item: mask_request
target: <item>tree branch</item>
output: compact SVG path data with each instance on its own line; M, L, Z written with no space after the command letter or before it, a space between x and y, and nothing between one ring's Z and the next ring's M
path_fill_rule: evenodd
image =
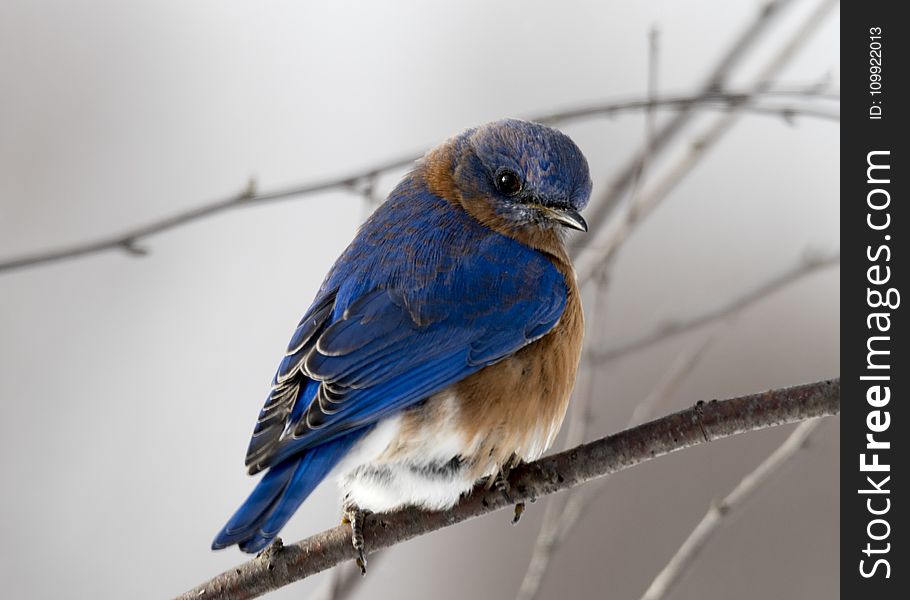
M89 241L0 260L0 273L57 262L110 251L123 251L132 256L144 256L148 251L136 244L139 240L238 208L257 206L267 203L292 199L332 190L348 190L376 204L375 183L379 175L408 167L421 157L417 153L377 164L365 169L337 177L260 192L252 181L241 192L120 232ZM703 103L705 108L726 110L731 107L747 104L746 109L762 115L770 115L788 119L799 116L829 119L839 119L836 113L808 106L793 105L773 106L746 103L744 92L719 91L709 96L699 95L683 95L654 99L633 99L574 108L531 118L537 121L550 124L613 115L620 112L658 107L689 109ZM806 99L831 99L837 97L824 93L816 85L768 91L768 95L796 96Z
M585 249L574 262L579 281L585 281L592 271L606 261L610 261L638 224L665 199L671 190L706 156L708 152L731 128L737 121L747 103L730 107L727 113L717 119L700 133L684 154L677 159L654 184L636 195L623 215L598 231L594 240L585 244ZM760 71L749 88L748 95L758 94L770 88L774 77L788 64L836 4L836 0L821 0ZM656 150L659 139L659 134L652 142ZM644 159L640 157L636 164L641 164Z
M309 600L346 600L363 584L364 578L360 569L355 563L338 564L329 575L328 579L323 587L312 594ZM375 573L378 565L389 550L383 549L372 554L369 558L370 573Z
M613 178L597 202L592 202L587 221L597 227L608 222L613 211L626 191L631 185L643 161L654 158L667 148L676 136L683 131L694 115L691 107L684 107L668 122L661 127L650 143L639 148ZM756 16L720 57L700 87L698 96L705 97L724 87L732 71L748 54L781 13L792 4L794 0L770 0L761 7ZM585 242L578 242L572 246L576 252Z
M833 379L721 401L700 402L693 407L637 427L513 469L508 479L514 501L526 501L576 486L591 480L694 445L746 432L838 413L840 401L839 379ZM348 527L339 526L289 546L274 545L259 557L242 564L179 596L177 600L243 600L256 597L354 558ZM481 484L452 509L440 512L427 512L409 508L395 513L372 515L366 522L366 542L368 552L391 546L429 532L504 508L508 504L500 493Z
M836 253L828 256L810 256L801 262L726 303L684 320L674 320L661 325L653 331L629 342L607 349L591 351L591 361L597 363L605 363L649 347L671 338L734 315L785 287L815 272L839 263L840 255Z
M627 100L587 105L538 116L533 119L538 122L553 125L585 120L595 117L612 117L624 112L639 111L647 111L655 109L694 110L698 109L717 110L725 110L734 107L741 107L748 112L782 117L790 110L796 111L795 116L803 116L827 120L839 120L839 113L817 108L808 103L769 103L764 100L770 97L797 97L803 100L839 100L839 94L824 91L817 83L809 86L789 88L779 88L756 94L739 91L734 92L719 90L701 95L684 94L678 95L669 95L653 98L631 98ZM762 99L762 103L758 103L756 99Z
M743 478L733 491L722 500L712 504L705 515L667 564L652 582L642 597L642 600L661 600L669 594L698 556L733 509L738 508L753 494L806 446L811 435L820 424L820 420L809 420L801 423L781 445L754 470Z

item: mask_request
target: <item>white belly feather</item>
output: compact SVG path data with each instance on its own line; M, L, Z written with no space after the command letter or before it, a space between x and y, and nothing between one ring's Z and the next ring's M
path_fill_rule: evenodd
M429 510L442 510L452 507L464 493L472 489L478 478L477 464L487 457L476 456L480 450L489 446L489 439L467 439L462 428L457 426L459 404L451 391L447 391L430 398L420 407L411 410L424 411L418 419L419 427L409 427L404 437L402 433L407 415L401 414L382 420L361 440L357 443L333 472L344 495L344 501L373 512L388 512L407 506L416 506ZM510 449L523 460L533 460L539 457L553 441L559 426L558 422L549 427L538 427L526 434L518 447ZM494 475L500 465L492 465L481 472L481 476Z
M410 505L418 506L429 510L442 510L455 504L463 492L471 489L475 482L462 463L472 450L472 444L462 436L452 424L456 417L457 407L453 396L430 398L426 404L441 402L435 410L439 416L418 429L409 431L407 439L401 439L404 416L398 415L384 419L351 450L335 471L346 502L374 512L386 512Z

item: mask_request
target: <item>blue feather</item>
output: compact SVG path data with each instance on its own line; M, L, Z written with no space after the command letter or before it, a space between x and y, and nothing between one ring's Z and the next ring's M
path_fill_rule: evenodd
M299 456L275 465L267 472L247 499L218 534L212 544L212 549L220 549L237 543L244 552L258 552L269 544L300 505L360 438L366 432L362 430L341 437L312 449Z

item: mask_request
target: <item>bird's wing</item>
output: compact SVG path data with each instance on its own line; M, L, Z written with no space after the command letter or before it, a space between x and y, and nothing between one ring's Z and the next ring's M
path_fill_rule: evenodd
M483 242L474 254L459 259L451 270L439 272L430 285L404 289L400 284L374 288L359 282L355 295L342 287L323 291L295 331L253 435L246 461L252 472L260 471L300 452L351 431L369 426L382 418L415 403L490 364L504 358L548 332L557 323L565 307L567 290L563 276L544 256L500 235Z

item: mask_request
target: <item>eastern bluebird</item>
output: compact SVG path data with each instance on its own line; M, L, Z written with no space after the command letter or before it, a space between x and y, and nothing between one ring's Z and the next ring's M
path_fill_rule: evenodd
M592 191L587 161L577 146L563 133L536 123L505 119L468 130L428 152L363 226L329 272L314 301L293 334L254 429L245 460L250 474L268 470L254 490L214 539L213 550L236 544L245 552L258 552L270 543L308 495L331 473L338 477L360 567L364 570L362 524L365 512L392 511L409 505L431 510L448 509L481 478L496 476L515 461L536 459L551 445L562 423L579 362L583 333L583 314L574 272L564 245L565 229L588 230L580 213Z

